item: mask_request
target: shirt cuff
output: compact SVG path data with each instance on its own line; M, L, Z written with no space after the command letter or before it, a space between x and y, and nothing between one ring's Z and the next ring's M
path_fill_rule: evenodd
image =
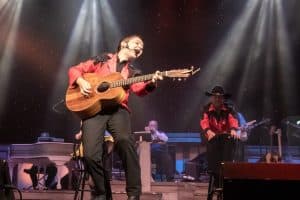
M203 130L203 133L206 134L208 130L212 130L209 128L207 128Z

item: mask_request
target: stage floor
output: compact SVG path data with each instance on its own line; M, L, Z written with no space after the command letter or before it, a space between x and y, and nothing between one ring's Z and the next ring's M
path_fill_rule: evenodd
M141 195L141 200L202 200L206 200L207 196L207 189L208 185L207 183L189 182L155 182L151 184L151 192L146 192ZM49 199L58 200L74 200L74 191L70 190L23 190L22 193L23 200L38 200L36 199L45 200L51 200ZM125 189L125 181L112 181L113 199L118 200L127 200ZM84 192L84 200L89 200L90 198L89 192ZM19 199L18 193L15 192L16 199Z

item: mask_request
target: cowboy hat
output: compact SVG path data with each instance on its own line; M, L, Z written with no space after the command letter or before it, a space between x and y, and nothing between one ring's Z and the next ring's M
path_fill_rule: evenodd
M219 86L215 86L211 91L211 92L206 91L205 94L207 96L224 96L222 97L227 98L231 97L231 94L227 93L226 94L223 88L224 87Z

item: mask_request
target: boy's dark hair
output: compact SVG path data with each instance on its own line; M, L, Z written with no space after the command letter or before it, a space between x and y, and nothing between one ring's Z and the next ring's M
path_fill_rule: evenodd
M141 36L136 34L132 35L130 35L122 38L119 42L118 44L117 51L120 51L121 49L121 43L123 42L127 42L131 39L135 37L137 37L141 39L142 40L143 40Z

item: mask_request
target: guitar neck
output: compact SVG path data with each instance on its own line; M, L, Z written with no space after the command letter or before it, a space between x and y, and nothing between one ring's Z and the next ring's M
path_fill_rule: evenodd
M135 83L151 80L154 75L155 74L146 74L148 75L139 76L126 79L118 80L111 83L110 87L121 87L133 84L134 83Z
M256 127L266 123L270 121L270 119L267 119L263 120L255 124L250 125L249 124L248 129L251 129L256 128Z
M281 137L282 133L281 135L281 129L278 129L279 133L277 133L278 144L278 148L279 156L282 157L282 148Z
M126 79L118 80L111 83L110 87L114 88L115 87L121 87L130 85L135 83L147 81L152 79L155 74L153 73L151 74L150 74L134 77ZM163 71L165 72L160 72L162 76L166 76L167 72L168 71Z

